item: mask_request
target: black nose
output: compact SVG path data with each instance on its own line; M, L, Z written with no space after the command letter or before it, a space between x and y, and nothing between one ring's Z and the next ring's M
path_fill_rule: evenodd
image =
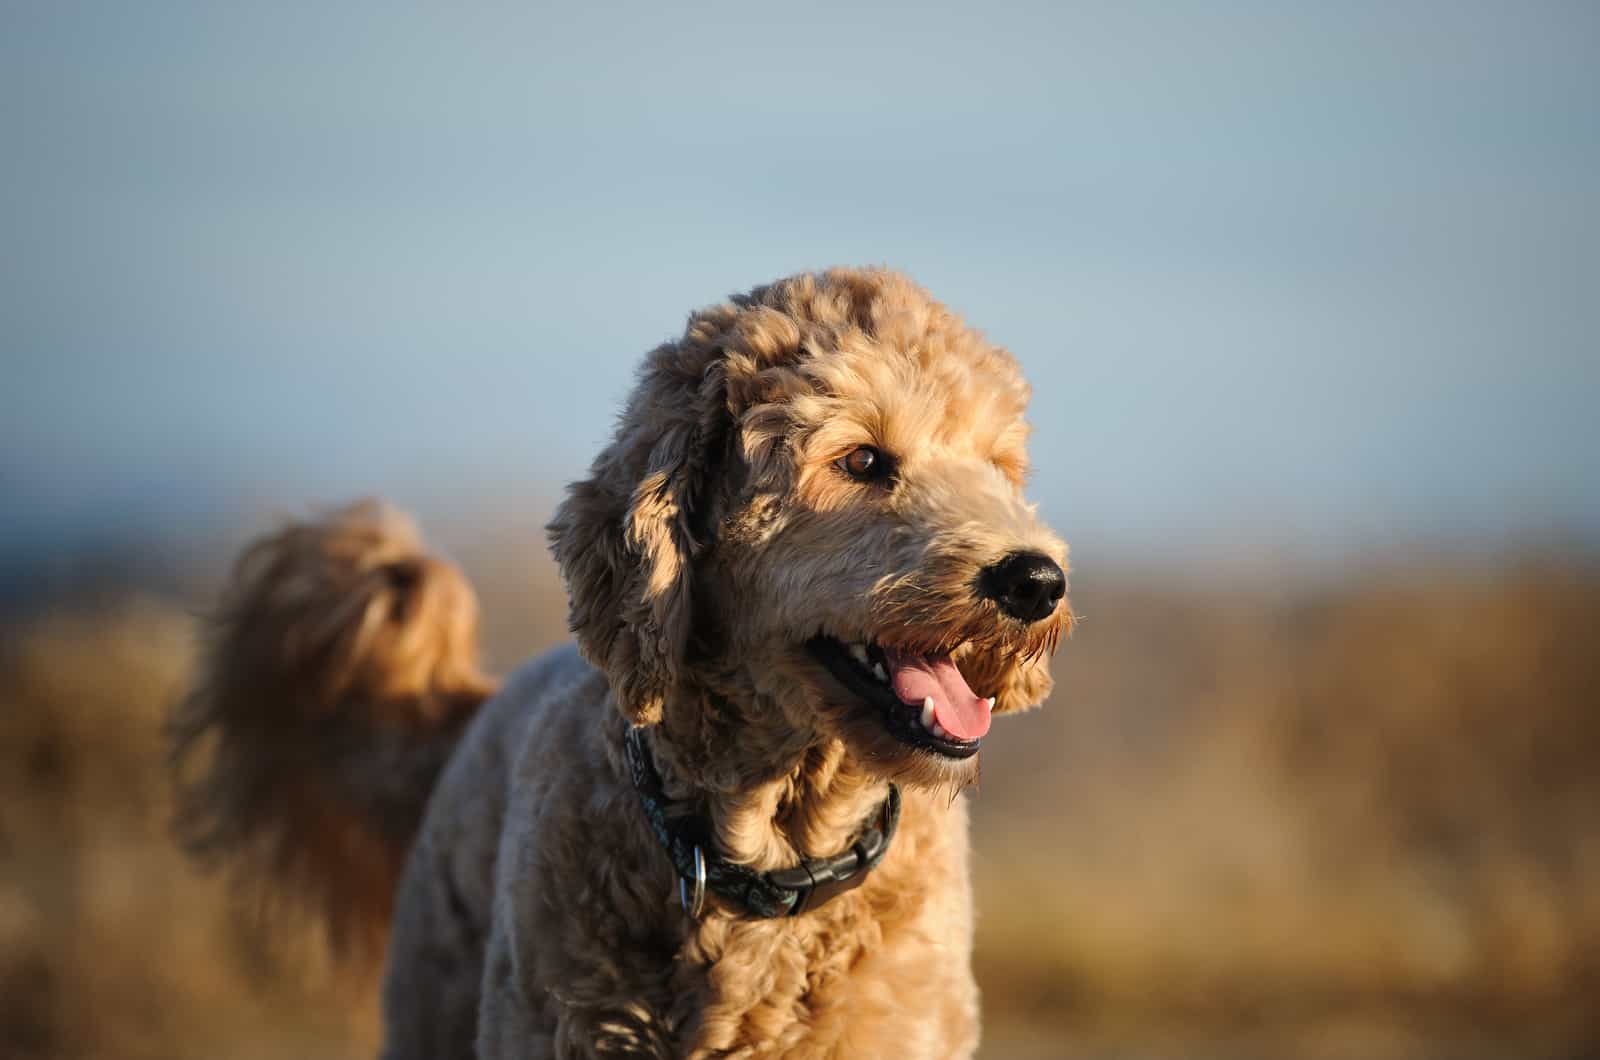
M986 568L980 574L979 587L984 596L995 601L1002 611L1025 622L1039 621L1051 614L1065 594L1066 580L1063 570L1047 556L1034 552L1012 553L996 564Z

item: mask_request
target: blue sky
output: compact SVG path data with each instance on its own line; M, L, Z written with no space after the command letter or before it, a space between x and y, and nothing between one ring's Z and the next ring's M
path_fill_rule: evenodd
M434 517L520 497L539 508L601 445L639 354L679 329L687 310L784 273L836 263L887 263L907 270L1019 357L1035 384L1035 496L1082 549L1177 555L1243 543L1310 552L1417 542L1467 543L1557 530L1600 539L1600 8L1588 3L836 4L58 4L8 5L0 18L0 359L0 541L53 540L85 528L225 525L260 507L382 490Z

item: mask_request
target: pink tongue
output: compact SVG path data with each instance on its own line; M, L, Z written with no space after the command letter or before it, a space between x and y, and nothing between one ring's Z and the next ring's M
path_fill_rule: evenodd
M889 647L884 649L893 689L902 702L920 709L927 698L932 696L935 719L953 738L965 741L980 739L988 732L991 719L987 702L972 691L948 655L920 656L900 653Z

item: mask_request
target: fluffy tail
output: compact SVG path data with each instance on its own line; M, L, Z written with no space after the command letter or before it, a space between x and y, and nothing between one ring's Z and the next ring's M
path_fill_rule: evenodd
M471 714L494 688L477 663L475 596L457 567L425 553L414 525L402 513L369 500L312 521L292 524L256 542L240 557L211 628L196 686L170 720L171 755L178 786L178 833L187 850L209 863L223 864L270 905L304 906L324 921L335 952L344 957L380 958L385 946L397 879L437 776Z

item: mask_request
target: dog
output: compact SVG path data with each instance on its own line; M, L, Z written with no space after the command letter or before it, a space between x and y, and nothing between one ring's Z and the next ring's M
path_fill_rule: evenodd
M838 269L786 278L692 315L682 336L648 354L611 442L566 496L546 529L568 593L575 646L553 651L495 685L477 662L475 597L457 568L427 552L407 518L374 501L287 526L244 552L211 623L198 679L170 723L183 838L191 850L320 913L340 953L386 953L384 1057L394 1060L531 1057L969 1057L979 1038L964 788L975 782L991 715L1022 711L1047 697L1050 655L1071 627L1065 546L1025 500L1028 387L1014 360L901 274L881 269Z

